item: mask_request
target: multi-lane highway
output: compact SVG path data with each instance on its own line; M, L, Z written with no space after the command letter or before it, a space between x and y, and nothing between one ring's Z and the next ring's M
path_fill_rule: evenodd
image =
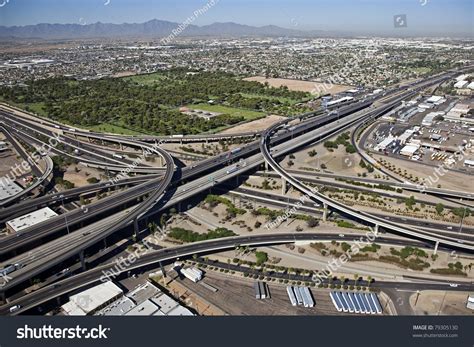
M70 211L78 215L62 215L42 224L17 236L0 241L0 252L6 252L50 234L53 230L58 231L68 223L85 221L92 216L117 208L138 198L145 197L144 201L118 214L113 222L85 235L81 228L64 237L71 237L68 249L56 249L46 245L41 249L46 253L37 252L35 261L21 271L21 276L27 276L40 269L48 268L47 258L59 259L77 254L133 222L136 226L140 218L180 203L191 197L212 187L217 183L236 177L266 162L291 184L310 196L332 208L358 219L428 242L432 242L447 247L461 248L467 251L474 249L470 242L462 243L455 239L445 235L413 229L367 214L356 211L319 194L315 194L279 166L271 155L281 156L291 152L309 142L320 140L362 120L376 117L393 108L401 99L409 97L425 86L451 78L452 72L410 86L398 88L388 93L391 99L380 107L371 106L377 97L370 97L325 115L320 112L313 112L288 119L275 125L263 133L262 139L243 146L237 151L231 151L203 161L183 170L175 170L171 157L158 147L156 154L161 155L167 163L165 173L118 194L88 206L86 210ZM211 251L235 245L235 240L224 239L208 243L188 245L172 254L173 250L164 249L156 257L160 260L166 260L199 252ZM98 268L76 276L69 282L44 287L66 292L97 280L97 276L104 269ZM49 298L40 294L30 302L24 297L24 308ZM265 241L257 238L248 240L254 244L273 242L290 242L278 238ZM100 134L91 134L104 139L113 138L115 142L127 144L119 137ZM143 257L138 260L138 267L148 265ZM60 131L78 133L76 131L62 129L58 124ZM290 129L286 124L298 120L298 124L293 123ZM35 131L30 123L26 128ZM209 176L202 177L202 174L212 172ZM171 196L164 198L166 190ZM267 149L272 145L272 153ZM92 276L90 271L98 271ZM71 196L82 193L74 192ZM152 259L150 264L158 260ZM281 127L282 131L275 134ZM188 182L179 186L184 181Z
M18 314L45 302L82 287L103 280L107 280L106 275L111 273L118 274L150 265L154 265L161 261L167 261L195 254L220 251L234 248L238 246L247 246L270 245L289 243L297 241L315 241L334 238L336 236L330 235L322 236L312 233L289 233L291 234L261 235L231 237L208 241L199 242L171 248L167 248L156 251L149 251L138 258L128 266L120 268L114 263L109 263L70 277L54 284L42 288L0 307L0 314L4 315L9 314L9 307L16 305L21 305L21 309L14 313ZM438 283L437 288L456 290L472 290L473 286L469 283L461 283L455 288L449 286L449 283L443 284ZM396 243L397 241L387 239L387 242L392 242ZM397 286L403 286L403 283L397 283Z
M287 172L277 163L269 149L270 137L283 125L276 124L265 131L260 142L260 147L266 162L284 179L303 193L331 208L339 212L373 225L378 228L379 227L423 240L432 241L436 248L441 244L445 246L474 251L474 243L462 241L453 237L442 236L432 232L423 231L411 228L395 223L386 220L367 213L362 212L346 206L333 199L311 189L303 184L292 175ZM367 115L360 117L359 121L379 116L389 109L386 105L376 108ZM304 136L300 136L301 141L300 146L306 142L312 141L311 138L302 139ZM399 100L396 100L391 102L391 107L395 106ZM281 156L281 153L276 154Z

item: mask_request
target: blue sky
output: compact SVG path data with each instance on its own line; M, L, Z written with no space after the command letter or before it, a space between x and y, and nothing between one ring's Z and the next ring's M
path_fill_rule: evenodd
M451 34L456 33L473 34L473 0L219 0L216 5L193 23L199 25L229 21L258 26L270 24L305 30L314 29L350 31L356 33L370 32L375 33L402 33L402 30L408 34L441 33ZM144 22L154 18L182 22L196 10L205 5L210 0L7 0L0 0L0 17L0 25L22 25L42 23L92 23L96 22L121 23ZM407 14L407 28L393 29L393 15ZM104 5L107 1L111 1L108 5Z

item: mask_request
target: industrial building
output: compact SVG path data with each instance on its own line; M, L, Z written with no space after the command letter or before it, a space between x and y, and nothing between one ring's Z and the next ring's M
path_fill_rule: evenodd
M432 96L425 101L429 104L440 105L446 101L446 99L440 96L434 96L434 95Z
M420 147L420 145L411 143L402 148L400 151L400 155L406 156L411 158L419 149Z
M61 307L63 311L66 315L79 316L91 315L123 296L123 290L112 282L108 281L71 296L69 301Z
M11 181L7 179L2 179L0 182L0 201L2 201L10 198L14 196L15 196L23 191L23 188L21 187L13 181Z
M474 310L474 294L470 294L468 297L467 303L466 307L472 310Z
M64 314L72 316L98 315L105 316L194 316L192 312L171 297L164 293L157 287L150 282L140 285L135 289L125 295L122 289L110 281L96 286L71 296L69 301L61 307Z
M444 114L444 112L431 112L427 114L422 121L422 126L429 126L433 125L433 123L436 117L439 116L443 116Z
M197 282L202 279L203 273L202 271L196 268L191 268L182 268L180 269L180 273L187 278L194 282Z
M6 222L7 231L11 233L15 233L28 228L57 216L59 215L50 208L46 207L41 209L19 217Z
M392 144L395 140L396 139L392 136L390 135L381 142L374 147L374 150L377 151L383 151Z
M327 104L326 104L328 107L343 103L348 102L353 100L355 98L348 96L347 96L331 101L327 102Z

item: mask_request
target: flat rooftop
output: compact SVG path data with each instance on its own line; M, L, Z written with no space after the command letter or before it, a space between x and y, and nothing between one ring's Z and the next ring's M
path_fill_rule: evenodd
M22 192L23 188L19 186L19 185L12 181L8 181L4 179L0 181L0 201L5 200L14 196Z
M77 315L82 311L86 315L98 309L113 300L123 295L123 290L112 282L109 281L93 287L74 295L70 296L70 301L64 305L62 307L65 312L71 315Z
M5 223L12 231L17 232L30 227L37 224L45 221L51 218L58 216L58 214L49 208L47 207L41 209L22 216L11 220Z

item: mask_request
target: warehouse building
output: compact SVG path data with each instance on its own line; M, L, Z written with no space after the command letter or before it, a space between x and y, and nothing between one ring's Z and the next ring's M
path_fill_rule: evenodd
M23 188L22 188L17 184L13 181L3 179L0 184L0 201L6 200L10 198L15 196L23 191Z
M64 313L71 316L80 316L91 315L123 296L123 290L112 282L108 281L71 296L69 301L61 307Z
M419 150L420 146L416 144L412 144L410 143L402 148L400 152L401 155L406 156L410 158Z
M58 216L58 214L49 208L47 207L41 209L22 216L11 220L6 222L7 231L11 233L15 233L23 230L48 220L54 217Z

